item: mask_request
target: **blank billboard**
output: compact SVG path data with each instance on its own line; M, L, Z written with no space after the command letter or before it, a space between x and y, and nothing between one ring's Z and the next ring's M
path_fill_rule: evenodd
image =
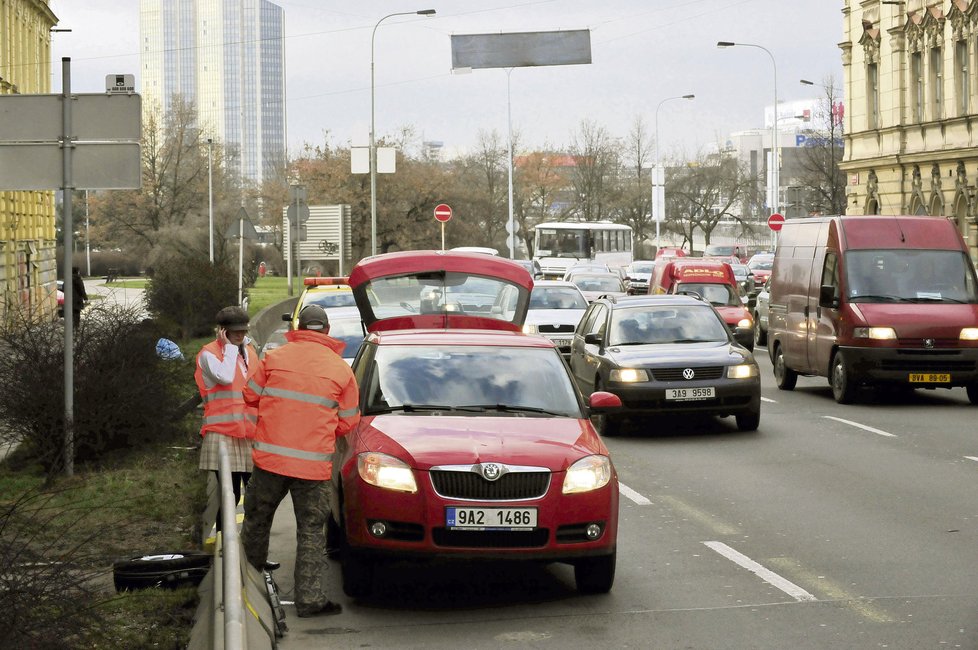
M484 34L452 35L452 68L503 68L537 66L584 64L591 64L590 31L586 30Z

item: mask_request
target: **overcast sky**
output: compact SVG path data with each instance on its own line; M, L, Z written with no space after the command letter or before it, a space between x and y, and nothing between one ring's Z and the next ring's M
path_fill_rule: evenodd
M772 52L777 66L777 92L781 102L819 97L822 90L798 83L801 78L822 82L831 75L841 87L842 0L396 0L284 0L275 3L285 9L286 92L288 144L291 153L304 143L366 144L369 132L371 31L380 18L394 12L436 9L436 17L400 16L385 19L376 32L375 97L378 138L411 125L423 140L442 141L448 154L474 147L480 131L497 130L504 139L507 129L507 73L500 69L483 69L460 75L451 73L451 35L463 34L590 29L592 64L513 69L509 97L513 127L526 147L567 146L583 120L591 120L614 136L625 137L639 116L652 134L657 104L664 98L693 93L695 100L666 102L658 112L661 155L693 155L741 130L763 126L763 109L773 104L775 79L770 56L753 47L716 48L717 40L759 44ZM102 92L107 74L133 73L140 84L138 46L139 0L49 0L61 27L73 31L52 34L52 93L61 91L61 57L72 58L72 89L76 92Z

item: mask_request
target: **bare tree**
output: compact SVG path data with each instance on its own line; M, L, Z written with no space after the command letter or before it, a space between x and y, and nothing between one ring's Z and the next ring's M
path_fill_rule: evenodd
M627 167L620 176L619 199L617 211L619 222L632 227L636 244L636 257L645 255L644 250L640 249L642 244L654 230L655 224L652 218L651 178L648 172L647 165L652 151L652 141L642 118L637 116L625 141L624 161Z
M813 119L813 128L807 132L804 144L798 151L798 171L796 177L800 184L795 192L789 193L788 200L789 205L797 206L801 214L844 214L846 209L845 174L838 168L843 156L843 104L836 90L833 77L829 76L821 83L824 94L816 109Z
M580 125L579 132L573 135L570 149L576 160L573 182L578 218L583 221L597 221L610 218L616 197L616 180L620 166L619 143L602 127L589 120L583 120Z

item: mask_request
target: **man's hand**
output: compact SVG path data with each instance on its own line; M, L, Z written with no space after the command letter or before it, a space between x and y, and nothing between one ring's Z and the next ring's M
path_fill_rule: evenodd
M221 345L224 346L230 343L227 337L225 328L220 328L218 334L218 340Z

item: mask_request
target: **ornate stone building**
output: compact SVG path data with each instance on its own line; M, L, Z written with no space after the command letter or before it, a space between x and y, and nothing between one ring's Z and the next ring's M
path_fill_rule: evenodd
M973 259L978 259L976 184L978 177L978 0L845 0L843 12L845 40L841 43L847 104L845 156L842 167L848 175L847 214L924 214L954 218L969 245Z
M43 318L54 318L56 313L56 283L57 273L55 207L54 193L49 191L0 191L0 319L14 310L24 310ZM0 0L0 94L32 94L49 93L52 66L50 59L50 30L58 21L45 0Z

